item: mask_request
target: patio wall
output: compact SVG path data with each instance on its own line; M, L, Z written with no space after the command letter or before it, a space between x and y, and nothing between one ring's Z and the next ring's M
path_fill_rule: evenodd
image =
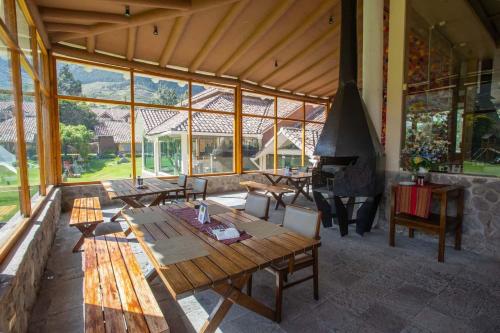
M61 208L61 189L55 189L47 199L45 207L33 218L34 223L30 226L25 235L18 243L0 268L0 314L0 332L27 332L28 326L29 314L35 302L40 285L42 276L56 232L56 226L60 216Z
M268 181L265 177L256 173L251 174L234 175L210 176L201 177L208 179L208 185L207 190L208 194L222 193L227 192L242 191L246 190L239 185L239 181L250 180L267 183ZM105 206L118 203L118 201L110 201L102 185L97 184L95 185L79 185L62 187L62 207L63 211L67 211L71 209L74 199L79 197L98 196L102 206ZM188 184L191 184L194 177L188 177Z
M465 199L462 248L483 254L500 258L500 179L492 177L484 177L436 173L431 173L431 181L435 183L448 184L458 184L465 187ZM390 186L397 183L401 178L408 177L405 173L391 172L386 172L386 192L382 203L381 212L385 213L380 215L378 227L388 230L389 228L390 205L388 201L390 197ZM424 238L437 243L437 237L421 234L417 232L415 237ZM398 237L407 237L407 228L398 228L398 231L405 234ZM450 213L454 214L456 210L455 206L450 204L449 209ZM447 240L449 244L453 244L453 236L448 236Z

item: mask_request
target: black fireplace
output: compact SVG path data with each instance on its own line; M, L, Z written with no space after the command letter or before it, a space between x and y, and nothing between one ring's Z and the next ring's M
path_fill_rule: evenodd
M331 227L334 221L338 223L342 237L348 233L348 225L356 222L356 231L360 234L370 231L384 188L384 177L385 161L383 149L367 111L357 86L357 61L356 0L342 0L342 9L339 87L335 97L333 105L327 116L326 123L315 150L315 155L320 156L320 161L313 171L312 185L314 198L318 209L322 212L322 222L325 227ZM354 212L355 207L359 208Z

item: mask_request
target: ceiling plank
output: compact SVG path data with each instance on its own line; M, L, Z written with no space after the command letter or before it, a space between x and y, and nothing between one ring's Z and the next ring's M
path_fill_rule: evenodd
M133 60L135 54L136 44L137 35L138 27L131 27L129 28L128 29L128 33L127 44L126 57L129 61Z
M96 35L121 29L153 23L163 20L172 19L181 16L191 15L197 12L207 10L221 6L227 5L235 2L239 0L192 0L192 6L190 10L183 11L168 9L155 9L146 11L136 15L129 16L127 23L120 24L108 23L99 23L92 26L91 27L89 32L84 34L70 33L62 35L58 35L56 39L51 37L53 42L66 41L86 37L90 35Z
M130 68L154 74L174 77L187 80L192 79L204 83L216 83L236 86L240 84L242 88L265 94L275 95L280 97L300 99L312 103L324 103L325 99L296 95L271 89L235 79L219 77L197 73L192 73L185 71L168 68L162 68L158 66L141 62L131 61L124 59L99 53L89 54L84 50L58 44L53 44L52 51L57 55L63 55L71 58L75 58L94 63L100 63L125 68Z
M317 23L321 16L323 16L338 0L324 0L319 7L314 10L313 14L307 17L307 19L301 22L286 36L282 39L275 45L256 60L239 75L240 79L245 80L257 69L273 57L276 57L278 53L285 49L289 44L293 42L312 26ZM326 21L325 24L329 24Z
M277 85L279 89L283 88L292 82L296 80L300 80L304 75L322 66L329 61L333 60L331 59L336 59L338 54L338 48L326 54L319 59L296 74L291 73L291 76L286 80Z
M47 22L46 24L45 22L45 27L48 32L74 32L83 33L88 32L90 27L87 25L78 24L62 23L57 23Z
M312 88L308 91L307 95L317 95L317 93L319 93L323 94L332 90L332 88L336 88L336 86L338 86L339 79L337 78L334 79L329 81L325 83L322 83L313 88ZM329 89L326 91L325 93L325 89Z
M277 75L288 69L298 65L303 61L303 58L313 52L332 36L336 35L339 31L339 25L337 24L334 28L329 30L326 34L322 34L321 36L305 47L292 56L290 60L280 65L268 75L261 80L260 80L259 84L266 84L273 78Z
M57 20L68 21L69 23L80 22L97 22L118 23L125 24L131 19L121 14L87 11L75 10L56 8L44 7L40 7L40 15L44 21L50 21Z
M242 0L232 5L231 7L224 17L220 22L201 48L189 66L189 71L194 72L199 69L199 68L209 54L217 44L224 34L247 5L249 2L249 0Z
M165 67L170 60L174 50L178 43L183 32L189 20L190 16L180 16L175 19L174 25L162 51L160 58L159 63L161 67Z
M338 65L335 65L335 66L328 69L324 72L319 75L318 75L307 81L302 83L302 84L294 89L293 88L293 92L301 92L305 90L303 89L307 87L318 80L325 78L327 75L334 76L330 74L330 73L334 71L338 68Z
M269 30L282 16L290 7L294 2L294 0L286 0L284 1L279 1L277 6L273 9L271 13L260 22L257 24L257 28L231 55L215 73L219 76L226 73L230 67L250 49L260 38L266 34Z
M126 5L130 5L157 8L170 9L187 10L191 8L191 0L100 0L102 1L120 4Z
M94 53L95 51L96 40L96 36L89 36L88 38L87 36L86 43L87 51L90 53Z

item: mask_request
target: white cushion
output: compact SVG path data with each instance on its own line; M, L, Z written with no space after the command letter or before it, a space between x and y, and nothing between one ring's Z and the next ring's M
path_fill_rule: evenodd
M270 199L268 196L260 194L253 192L249 192L246 200L244 212L259 218L263 218L267 217L269 208L269 203Z
M283 226L305 237L310 238L316 238L316 230L319 213L313 210L305 208L295 206L291 205L287 205L285 211Z
M207 180L202 178L197 178L194 180L193 187L193 192L198 193L203 193L205 190L205 185L207 182Z
M187 176L183 174L181 174L178 178L177 185L182 186L180 187L185 187L187 179Z

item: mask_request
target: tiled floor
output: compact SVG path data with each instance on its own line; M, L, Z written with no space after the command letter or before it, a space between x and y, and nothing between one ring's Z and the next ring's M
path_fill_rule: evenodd
M390 248L387 244L387 233L381 230L375 230L364 237L355 236L353 232L341 239L337 229L321 229L322 245L320 249L320 301L313 301L311 281L285 291L282 323L278 324L234 305L220 327L219 332L453 332L500 332L500 262L465 251L458 252L449 247L446 250L446 263L436 263L437 248L436 244L397 235L397 248ZM83 332L82 280L81 255L70 252L79 235L76 231L67 227L68 213L62 219L47 267L39 297L32 314L30 332ZM199 329L217 302L217 296L209 290L174 302L158 279L151 286L173 332L193 332ZM274 278L266 272L258 272L254 277L253 296L272 307L274 300ZM231 206L243 204L244 193L235 193L211 198ZM275 223L281 223L284 209L276 211L272 210L270 220ZM136 254L144 270L149 270L149 262L137 247ZM110 208L105 214L109 217L116 208ZM303 201L298 204L313 206L310 202Z

